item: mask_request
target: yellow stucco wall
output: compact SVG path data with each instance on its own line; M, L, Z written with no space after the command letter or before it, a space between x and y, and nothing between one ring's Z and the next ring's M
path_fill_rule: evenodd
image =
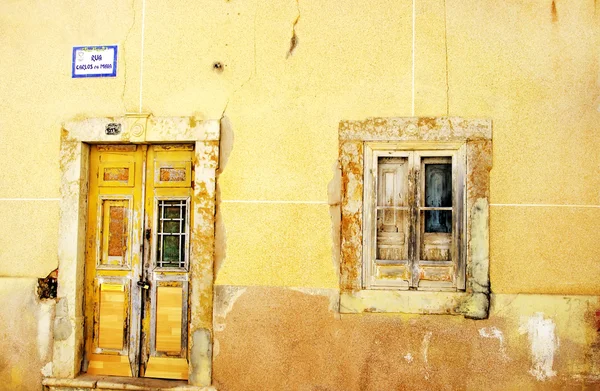
M1 165L11 168L2 172L1 198L46 198L50 201L2 201L1 209L35 219L35 246L25 234L12 241L10 233L29 223L2 224L2 275L44 276L56 263L55 239L59 172L57 158L60 123L75 118L120 114L139 110L141 85L142 110L158 115L195 115L201 118L227 117L234 138L227 165L219 179L228 250L216 284L297 285L335 287L337 279L330 252L318 250L303 255L299 241L314 243L318 249L331 248L330 226L327 204L327 188L337 156L337 123L342 119L360 119L370 116L412 116L412 2L377 1L362 4L229 2L201 4L150 2L145 4L143 65L141 59L142 2L93 5L35 4L24 1L2 4L3 81L0 94L3 104ZM548 1L506 4L451 1L417 2L415 40L415 115L451 115L492 118L494 126L494 166L491 179L492 285L496 292L599 293L600 255L592 245L591 233L597 231L600 178L598 122L598 17L592 1L557 5L555 15ZM70 79L70 50L73 45L119 43L119 65L117 78ZM259 215L269 216L269 222L252 227L253 236L246 236L242 221L254 222ZM292 55L288 56L292 26L300 12L295 30L299 41ZM506 206L502 204L582 205L590 207ZM225 65L221 74L212 68L215 61ZM533 281L524 271L536 264ZM308 207L315 216L298 219ZM23 257L17 268L12 261L17 253ZM278 267L256 267L274 262ZM268 246L260 238L270 236ZM301 270L316 270L304 275Z
M493 293L600 295L600 251L595 238L600 229L600 96L599 86L600 6L593 0L574 2L545 0L504 2L448 0L416 1L414 83L412 69L412 0L380 0L365 2L270 1L159 2L154 0L75 2L18 0L0 3L0 167L0 216L0 285L10 277L44 277L57 266L58 197L60 176L58 155L61 124L70 120L143 111L158 116L194 116L204 119L223 119L222 165L218 179L219 194L220 256L216 284L338 288L328 190L338 155L337 131L339 120L394 116L456 116L490 118L493 122L493 168L491 174L491 281ZM73 45L119 44L118 74L116 78L71 79L71 50ZM297 37L297 47L288 55L293 30ZM568 311L561 307L560 317L569 318ZM213 68L216 62L223 64L222 73ZM24 290L32 281L24 279L20 286Z

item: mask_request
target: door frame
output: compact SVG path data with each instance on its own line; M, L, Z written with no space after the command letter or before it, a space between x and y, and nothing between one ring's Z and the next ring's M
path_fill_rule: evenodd
M59 268L57 301L55 318L52 372L54 378L74 378L80 373L85 341L84 322L84 276L90 144L144 144L195 143L193 201L194 205L190 241L189 303L190 313L188 320L188 346L189 368L188 383L192 385L211 386L212 362L212 323L215 203L215 183L219 157L220 124L218 120L201 121L193 117L155 117L149 114L127 114L122 117L93 118L65 123L61 131L60 148L60 169L61 173L59 231L58 238L58 260Z

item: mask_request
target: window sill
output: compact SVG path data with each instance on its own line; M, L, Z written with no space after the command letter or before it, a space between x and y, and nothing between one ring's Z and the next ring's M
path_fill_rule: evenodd
M167 380L147 378L136 378L105 376L101 376L81 375L73 379L67 378L44 378L42 382L45 390L54 391L70 391L91 389L112 390L146 390L150 389L155 390L184 391L213 391L215 388L189 385L186 381L176 380Z
M341 292L340 297L340 313L346 314L367 312L386 313L431 314L463 315L468 318L479 319L487 318L489 303L488 295L481 293L449 292L415 291L381 290L362 290L354 292Z

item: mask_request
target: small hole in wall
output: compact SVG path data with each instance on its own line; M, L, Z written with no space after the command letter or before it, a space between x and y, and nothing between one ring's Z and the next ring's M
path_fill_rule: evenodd
M224 65L220 62L215 62L213 65L213 69L217 72L222 73L224 69Z
M58 268L49 274L46 278L39 278L38 281L37 294L40 299L55 299L57 295L57 286Z

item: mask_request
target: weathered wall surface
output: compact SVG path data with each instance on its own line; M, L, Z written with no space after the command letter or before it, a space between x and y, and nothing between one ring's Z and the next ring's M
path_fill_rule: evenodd
M0 361L0 389L20 391L39 390L43 373L50 374L48 367L43 368L50 359L51 355L51 348L52 324L54 313L54 301L48 301L40 302L37 298L36 288L37 280L30 278L2 278L0 284L0 295L2 302L0 309L0 344L1 348Z
M478 388L478 384L512 388L557 388L570 382L576 386L598 376L597 329L590 314L598 310L600 256L595 233L600 230L600 89L599 78L600 6L593 0L570 2L562 0L510 1L416 0L414 84L412 54L412 0L363 2L253 1L163 2L151 0L80 2L14 0L0 3L0 75L0 165L8 169L0 171L0 295L3 332L0 346L10 354L10 368L0 367L0 385L13 384L23 372L23 388L38 378L48 358L40 359L41 341L34 281L57 268L60 124L70 120L143 111L158 116L194 116L205 119L224 119L217 217L216 285L223 286L261 286L278 288L249 288L232 308L223 330L214 331L221 350L215 356L215 383L226 389L242 389L269 380L274 388L286 388L285 378L299 389L374 389L398 386L399 372L408 384L453 385L448 388ZM491 286L495 296L490 320L475 322L460 318L381 315L337 318L327 310L329 299L284 290L283 286L338 290L336 218L337 182L332 180L338 152L337 133L339 120L418 115L490 118L493 122L493 168L491 172ZM80 44L120 44L117 78L71 79L71 48ZM530 348L528 319L520 324L523 315L547 334L554 325L558 345L550 371L542 362L540 372L557 375L538 380L537 369L530 373L536 354ZM502 332L509 361L504 363L499 338L481 336ZM426 363L421 350L430 331L428 356ZM239 373L239 381L232 384L227 376ZM542 352L552 338L538 343Z
M214 384L220 390L274 389L286 390L472 390L597 389L600 372L600 335L596 331L600 317L596 312L600 305L597 297L579 296L494 295L489 320L475 321L449 316L398 315L374 314L340 316L327 310L334 290L312 290L299 291L282 288L249 287L221 288L216 291L220 298L215 304ZM570 313L570 318L562 317L561 313Z

